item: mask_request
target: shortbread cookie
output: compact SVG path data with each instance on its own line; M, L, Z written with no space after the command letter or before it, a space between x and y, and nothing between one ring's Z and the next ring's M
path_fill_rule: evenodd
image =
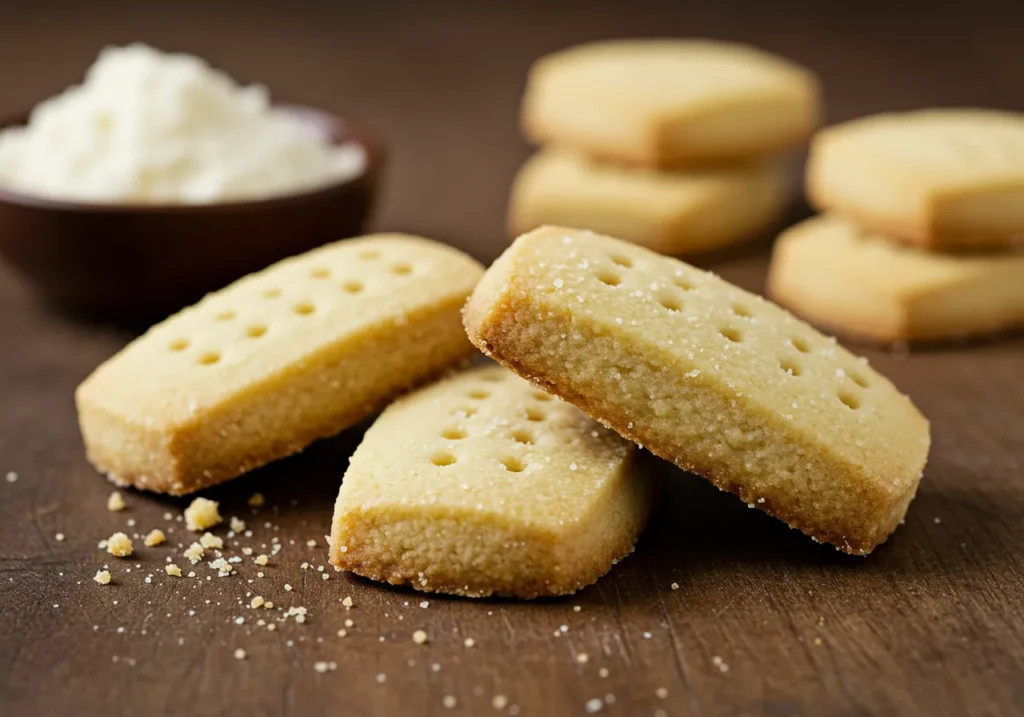
M97 369L76 391L80 423L90 461L115 481L159 492L185 494L239 475L258 466L298 451L317 439L335 434L384 406L393 396L472 353L459 321L459 310L482 273L482 266L459 251L425 239L399 235L378 235L334 243L244 278L156 326Z
M947 109L877 115L827 128L814 137L808 166L807 187L810 201L823 211L833 212L864 227L915 245L947 251L997 250L1024 244L1024 114L985 110Z
M615 239L571 229L545 227L520 237L487 272L467 304L464 321L473 344L521 375L537 382L656 454L698 474L817 539L851 553L866 554L887 538L903 517L921 476L929 446L928 422L890 382L853 355L775 305L683 263Z
M635 463L636 447L581 413L502 368L491 366L459 374L397 401L376 420L352 458L336 503L329 554L333 565L370 578L424 590L478 597L498 594L526 598L573 593L595 581L632 550L650 508L650 483Z
M620 40L591 43L567 49L542 58L531 68L522 113L523 130L534 142L560 145L597 157L650 167L669 168L748 159L790 148L805 142L819 122L819 87L813 73L783 58L743 45L706 40L679 39L675 40Z
M570 152L550 149L539 152L524 165L514 184L509 212L510 227L516 235L545 224L573 226L611 234L665 254L678 255L718 250L758 234L778 220L785 208L787 196L786 174L780 165L769 161L716 169L659 172L598 162Z
M803 317L842 334L884 342L951 339L991 333L1024 326L1024 252L1007 255L956 255L932 253L913 247L896 245L877 235L859 229L841 218L826 215L807 220L782 233L775 246L769 277L769 291L775 299Z

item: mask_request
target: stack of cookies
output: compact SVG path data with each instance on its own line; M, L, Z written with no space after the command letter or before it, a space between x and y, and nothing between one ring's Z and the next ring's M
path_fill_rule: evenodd
M933 109L873 116L830 127L813 138L806 187L811 203L824 213L784 232L775 246L768 287L776 299L803 316L840 334L885 343L956 339L1009 330L1024 325L1024 167L1024 114L972 109Z
M522 110L523 129L530 140L545 146L522 167L513 186L508 221L514 235L548 224L578 227L611 234L667 255L684 255L720 249L769 229L784 211L788 194L786 173L775 155L804 143L817 126L820 114L819 85L813 73L783 58L747 46L707 40L625 40L593 43L568 49L540 59L531 69Z
M180 496L241 475L354 425L384 408L345 467L341 462L322 479L342 482L331 521L330 560L335 566L376 580L469 597L565 595L592 583L632 550L654 504L657 461L637 447L695 473L805 533L849 553L868 554L897 527L915 493L929 449L929 424L906 397L865 363L783 310L704 271L633 244L586 231L548 226L522 235L488 270L454 248L416 236L378 235L343 241L285 261L235 283L161 323L96 369L75 395L88 458L117 483ZM501 364L444 375L478 350Z

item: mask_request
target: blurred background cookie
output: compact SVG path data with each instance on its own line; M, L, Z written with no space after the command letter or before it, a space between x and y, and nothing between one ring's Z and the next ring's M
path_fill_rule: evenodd
M523 166L515 180L509 211L509 229L516 235L546 224L570 226L611 234L671 256L718 250L761 233L780 218L787 204L788 177L780 163L768 160L706 170L680 170L663 172L604 163L567 150L542 149Z

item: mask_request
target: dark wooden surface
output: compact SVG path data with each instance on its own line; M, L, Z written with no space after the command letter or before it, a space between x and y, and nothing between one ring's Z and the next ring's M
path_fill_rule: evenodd
M613 715L1007 715L1024 713L1024 339L903 354L866 353L933 421L934 444L926 476L904 526L874 556L855 560L816 544L690 476L670 472L669 491L635 553L595 586L570 599L530 603L447 599L379 586L333 573L326 582L299 563L326 564L324 540L334 496L358 431L212 491L226 514L243 516L255 533L241 545L285 544L260 580L248 559L231 578L199 580L165 578L163 562L177 547L138 548L137 558L118 562L95 547L116 529L140 532L168 525L163 512L179 514L184 502L127 492L128 511L110 514L104 505L111 488L83 459L71 392L93 367L131 337L125 331L68 320L42 307L8 271L0 270L0 476L13 470L17 482L0 481L0 713L7 715L106 714L579 715L592 698ZM242 79L262 79L288 99L352 112L388 137L394 160L377 227L415 231L450 241L488 261L504 246L502 214L511 174L528 151L518 136L515 117L525 69L535 55L578 40L622 34L707 35L754 42L808 64L823 74L830 119L931 104L976 104L1024 110L1023 11L1011 2L895 7L890 4L725 3L411 4L279 3L180 4L158 11L148 4L4 3L0 6L0 115L12 114L77 79L101 43L139 39L204 55ZM287 622L271 632L254 624L259 615L243 606L249 592L310 610L306 625ZM767 254L764 245L711 266L749 289L761 290ZM105 562L114 570L114 585L98 587L91 577ZM259 489L268 504L254 516L244 502ZM430 633L428 645L413 644L416 628ZM337 662L334 672L315 672L319 660ZM502 713L491 705L496 694L509 699ZM347 618L355 622L343 639L335 634ZM172 546L186 538L173 520Z

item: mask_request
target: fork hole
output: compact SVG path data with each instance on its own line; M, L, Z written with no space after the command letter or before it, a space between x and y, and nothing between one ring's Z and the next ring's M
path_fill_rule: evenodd
M510 472L516 473L521 472L525 469L526 465L521 459L513 456L507 456L501 459L502 465Z
M259 338L266 334L267 328L263 325L251 325L246 328L246 335L250 338Z
M852 372L848 374L853 382L862 388L868 388L869 384L868 380L862 375L856 372Z
M843 390L838 393L838 399L849 408L855 410L859 408L861 404L859 397L851 392Z
M741 342L744 339L741 331L733 327L724 327L720 329L720 334L732 342L737 343Z
M294 313L305 316L311 315L315 311L315 307L312 303L306 302L302 302L294 306Z
M521 444L531 445L533 442L533 435L528 431L522 429L518 429L513 431L511 435L514 441Z
M687 278L682 276L676 276L673 278L673 282L676 286L684 291L690 291L696 288L693 282Z
M330 277L330 272L327 268L319 267L313 269L310 273L311 278L318 279L326 279Z
M801 337L794 337L790 339L790 343L799 351L802 353L810 353L811 347L809 343L805 338Z
M391 268L392 272L397 275L408 275L412 273L413 269L412 265L405 262L400 262L395 264Z
M482 389L477 388L470 390L467 394L470 398L480 400L488 398L491 395L489 391Z
M358 280L350 280L343 283L342 288L346 293L353 294L358 294L362 292L364 288L364 284Z
M621 277L613 271L606 269L599 269L596 274L599 281L609 286L618 286L621 282Z
M531 407L527 409L526 413L528 420L532 421L537 422L544 420L546 416L544 412L536 408Z
M263 291L261 295L265 298L275 298L281 296L281 290L277 288L271 288Z
M455 455L450 452L445 451L436 453L432 456L431 461L435 466L442 467L449 466L457 462Z
M752 314L749 308L743 304L737 303L733 303L730 308L733 314L740 317L746 318L750 318Z
M657 299L660 305L669 311L674 313L682 310L683 306L679 298L669 294L661 294Z
M552 396L545 392L541 391L537 391L533 393L533 398L538 401L545 402L552 400Z
M782 370L787 373L795 377L802 375L802 366L797 362L788 358L782 358L779 363Z
M614 263L619 266L626 268L631 268L633 265L633 261L628 257L624 255L613 255L611 258Z
M444 429L442 433L443 437L449 440L460 440L466 437L466 433L462 428L455 426Z
M183 351L189 347L189 341L185 339L178 339L171 342L168 347L170 351L177 352Z
M217 363L220 361L221 357L220 353L215 351L204 352L199 358L198 361L201 365L212 365Z
M228 321L234 319L236 315L235 311L227 310L221 312L217 314L215 318L219 321Z

